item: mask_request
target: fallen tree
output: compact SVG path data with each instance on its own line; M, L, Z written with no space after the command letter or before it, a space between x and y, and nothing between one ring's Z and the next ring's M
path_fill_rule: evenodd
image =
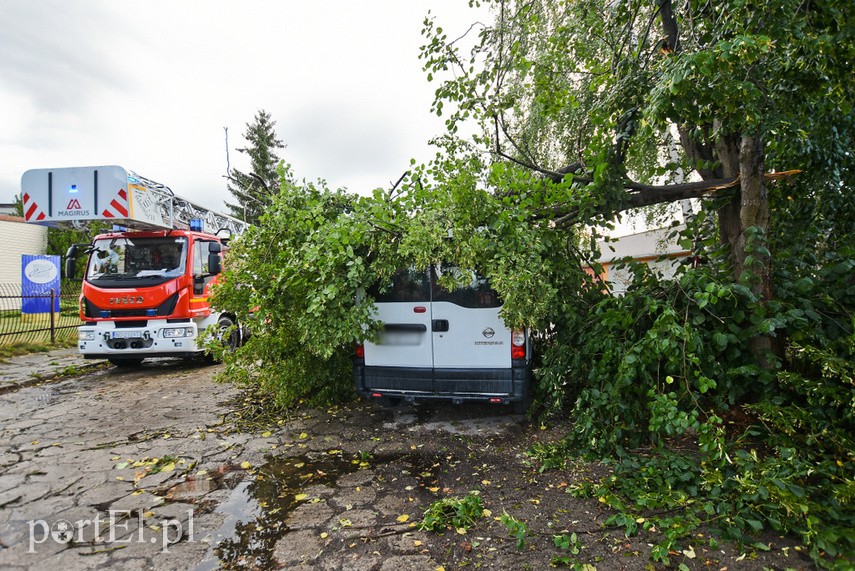
M588 0L580 2L495 2L496 22L472 28L479 35L468 55L431 20L425 20L423 60L429 75L439 82L434 110L447 116L448 134L437 139L438 157L428 165L416 165L395 184L364 197L281 176L281 190L258 224L235 245L215 303L254 323L252 339L226 360L225 378L256 384L286 406L350 399L349 359L353 343L373 333L372 300L357 293L402 267L446 261L485 272L503 299L506 322L538 331L537 397L543 412L568 414L573 422L566 440L535 452L545 466L561 466L569 455L590 454L613 463L616 477L576 489L579 494L595 494L616 511L612 522L632 534L651 526L665 531L651 555L663 562L700 527L723 522L721 533L750 546L761 529L799 535L817 563L844 567L855 552L855 440L855 277L853 173L853 106L851 14L844 2L780 2L775 11L731 2L720 5L616 3ZM703 202L682 236L706 262L664 282L641 265L634 268L635 280L624 297L614 297L582 269L597 264L593 229L629 209L693 197ZM458 135L467 119L481 126L472 138Z

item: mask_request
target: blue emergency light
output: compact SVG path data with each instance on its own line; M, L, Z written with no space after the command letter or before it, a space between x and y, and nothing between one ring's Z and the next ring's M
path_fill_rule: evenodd
M201 219L195 219L195 218L190 220L189 225L191 231L196 231L200 232L203 231L203 227L204 221Z
M69 193L77 193L79 189L78 188L76 184L72 184L69 188Z
M114 232L123 232L127 231L127 228L119 225L113 225L112 230Z

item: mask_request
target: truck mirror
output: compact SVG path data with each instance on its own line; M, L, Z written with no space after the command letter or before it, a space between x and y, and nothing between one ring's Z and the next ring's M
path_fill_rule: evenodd
M216 252L211 252L208 256L208 273L211 275L217 275L221 273L222 269L222 265L220 256Z
M217 275L222 272L222 261L219 255L223 250L221 242L211 242L208 246L209 255L208 256L208 275Z
M76 271L76 258L72 257L66 257L64 264L64 277L68 279L74 279Z
M66 256L64 263L64 277L68 279L72 279L75 277L76 269L76 263L78 248L78 244L73 244L67 249Z

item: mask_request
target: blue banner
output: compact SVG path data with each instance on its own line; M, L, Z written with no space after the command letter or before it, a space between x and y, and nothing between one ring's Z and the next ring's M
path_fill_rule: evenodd
M60 308L60 256L34 255L22 255L22 314L48 313L51 311L50 302L52 289L54 293L54 311L59 312Z

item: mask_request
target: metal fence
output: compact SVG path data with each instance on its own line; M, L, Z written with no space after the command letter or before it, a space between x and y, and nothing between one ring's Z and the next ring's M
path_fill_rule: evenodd
M8 345L28 342L32 343L47 342L54 343L59 340L75 338L77 333L77 327L81 324L78 307L81 285L81 281L62 280L59 291L52 290L48 295L23 295L21 284L0 283L0 345ZM50 312L35 314L23 314L22 309L24 299L37 299L45 299L49 306ZM55 311L57 297L59 301L59 311Z

